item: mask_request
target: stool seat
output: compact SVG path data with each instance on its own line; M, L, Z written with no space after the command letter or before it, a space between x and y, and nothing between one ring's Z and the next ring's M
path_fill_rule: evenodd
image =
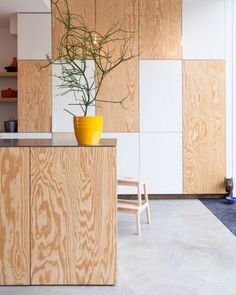
M131 186L137 186L139 184L141 185L145 183L145 180L142 179L125 177L126 178L119 178L117 181L118 185Z
M148 223L151 223L151 221L149 203L148 196L146 186L146 181L142 179L136 178L126 177L122 177L117 179L117 185L124 186L128 186L137 187L137 200L129 200L119 199L118 197L117 206L118 212L136 214L137 230L139 237L140 235L140 213L145 210L146 210L147 220ZM144 194L144 200L142 200L142 197L141 190L143 186Z

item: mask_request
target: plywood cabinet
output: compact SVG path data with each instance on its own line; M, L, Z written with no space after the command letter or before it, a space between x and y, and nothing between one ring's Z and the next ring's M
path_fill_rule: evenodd
M98 103L97 114L104 116L104 132L135 132L139 131L139 109L138 86L138 58L135 58L122 64L111 73L109 75L104 82L101 88L98 99L112 101L120 101L125 97L124 107L116 103ZM131 40L129 45L133 55L138 53L138 2L134 0L123 0L119 1L113 0L101 0L96 2L96 28L98 32L104 33L108 31L114 24L123 22L123 29L129 31L136 32L134 39ZM114 48L110 48L110 50L114 50L115 56L120 54L120 46L118 45ZM122 36L117 36L118 38L122 38Z
M182 0L140 0L139 8L140 38L139 45L140 55L141 59L182 59L181 36L181 27L182 23L181 19L182 15Z
M0 148L0 260L0 285L7 285L34 284L39 285L65 285L69 284L96 285L114 285L116 281L117 231L116 202L116 146L90 147L58 147Z
M183 141L184 145L183 149L184 193L208 193L212 194L225 192L223 181L225 174L225 82L225 65L224 61L185 61L183 69L184 115L183 128Z
M114 197L116 193L115 178L116 173L115 162L115 151L110 148L92 148L59 148L55 149L47 148L32 148L31 175L32 185L31 189L32 215L31 245L32 249L31 272L32 284L115 284L116 246L116 201Z
M20 60L18 63L18 132L51 132L51 110L52 92L51 71L51 67L47 67L40 70L40 66L45 65L47 61L43 60Z
M74 14L82 16L87 26L92 30L95 26L95 1L93 0L72 0L68 1L70 11ZM59 48L61 38L65 30L63 24L58 20L59 14L55 6L56 5L52 5L52 54L53 58L56 58L58 53L58 46ZM58 6L63 16L63 14L66 10L66 5L64 0L61 0L57 1Z
M30 284L30 209L29 180L29 148L0 148L0 285L26 285Z

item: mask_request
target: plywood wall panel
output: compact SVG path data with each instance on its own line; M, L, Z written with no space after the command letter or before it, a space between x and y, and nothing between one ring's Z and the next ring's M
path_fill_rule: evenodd
M182 0L140 0L140 13L139 11L140 19L140 59L182 59L181 36Z
M138 85L138 58L134 58L114 70L104 82L99 95L98 99L103 100L117 101L121 100L125 97L127 97L124 103L124 108L122 108L120 104L108 103L98 103L97 108L97 114L100 114L104 116L104 132L134 132L139 130L139 108ZM138 50L138 2L134 0L124 0L120 1L112 0L102 0L96 2L96 29L100 32L105 33L110 27L118 22L123 22L123 28L129 31L137 32L129 44L131 50L133 54L137 54ZM115 55L120 53L119 45L114 48Z
M51 108L52 96L51 67L44 68L41 71L38 67L46 64L46 60L20 60L18 63L18 132L51 132Z
M82 16L87 26L92 29L95 27L95 0L72 0L68 1L70 11L74 14L76 14ZM61 37L62 37L64 31L64 27L62 23L58 20L59 14L57 10L53 4L52 7L52 49L53 47L52 54L52 55L54 59L57 55L57 49L59 46ZM66 10L65 0L59 0L58 3L60 9L63 14Z
M28 285L30 282L30 243L29 234L30 230L29 201L29 148L11 148L0 148L0 173L1 177L0 188L0 285Z
M184 178L184 193L220 193L224 192L223 182L225 174L225 66L224 61L185 61L183 65L183 73L184 111L184 152L184 160L183 164Z
M33 284L114 284L116 275L116 175L115 148L92 148L86 147L84 148L32 148L31 152L32 208L31 245L32 257L31 276Z

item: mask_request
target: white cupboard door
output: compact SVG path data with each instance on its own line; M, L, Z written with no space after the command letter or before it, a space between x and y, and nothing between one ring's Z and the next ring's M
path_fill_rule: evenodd
M182 133L140 133L140 174L142 178L146 179L149 193L154 194L175 194L182 193Z
M103 133L102 138L117 138L117 177L139 177L139 133ZM131 188L123 186L118 186L118 194L137 194L137 190L135 188Z
M182 132L182 61L171 61L149 60L147 61L140 61L140 118L141 132Z
M62 82L58 77L62 72L61 65L52 65L52 76L53 74L52 85L53 100L52 109L52 132L74 132L73 125L73 116L64 110L66 109L77 116L83 116L83 113L79 105L68 105L74 103L78 103L78 100L76 102L76 96L77 99L81 97L81 93L77 93L69 92L64 95L61 95L69 89L65 88L61 88L60 86ZM92 83L94 82L94 64L92 61L88 61L87 76L91 78L89 82ZM95 115L95 106L89 107L88 115Z
M51 14L47 13L39 14L29 14L19 13L18 16L18 59L23 60L25 59L28 60L46 59L46 54L49 54L51 57Z
M225 11L224 0L183 0L183 41L182 39L183 47L183 59L225 59Z

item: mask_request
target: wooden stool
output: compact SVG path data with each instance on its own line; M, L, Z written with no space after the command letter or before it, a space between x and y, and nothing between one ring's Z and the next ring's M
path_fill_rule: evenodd
M117 184L121 186L128 186L137 187L137 191L138 199L137 201L118 199L117 205L118 211L118 212L122 212L127 213L136 214L137 232L139 237L140 235L140 213L146 209L146 213L147 221L150 225L151 221L149 203L147 191L146 184L145 180L130 178L120 178L117 180ZM142 195L141 193L142 187L143 185L144 195L144 200L142 200Z

